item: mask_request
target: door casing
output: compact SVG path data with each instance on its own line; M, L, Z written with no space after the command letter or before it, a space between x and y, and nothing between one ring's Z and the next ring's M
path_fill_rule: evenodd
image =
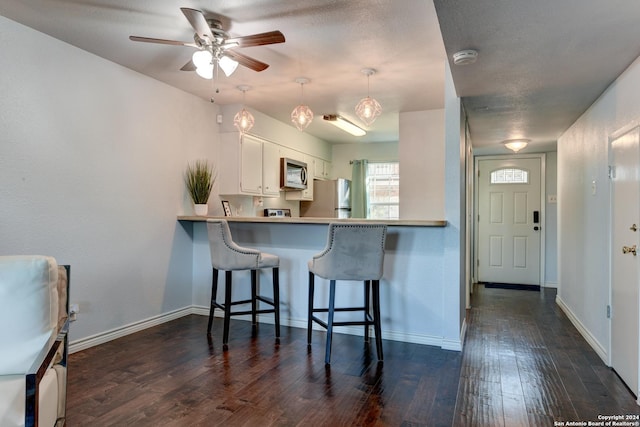
M631 224L616 224L616 209L623 208L615 203L615 183L614 179L615 167L619 163L615 162L614 143L629 134L632 139L635 132L636 144L640 143L639 138L640 125L632 124L612 134L609 138L610 182L610 223L609 227L610 247L609 269L610 273L609 294L610 315L609 322L609 342L608 365L615 369L614 357L620 361L619 355L615 354L614 341L614 324L619 318L621 308L615 305L614 291L615 271L616 262L613 256L621 256L618 251L621 251L620 244L630 245L638 243L639 235L635 233L627 233L624 239L619 242L615 233L621 234L617 228L627 228ZM635 381L631 378L632 384L626 384L631 388L635 386L636 390L632 390L636 395L640 405L640 351L638 347L640 343L639 333L640 329L640 316L636 316L636 319L625 319L616 326L626 325L628 321L635 322L631 328L635 333L628 334L624 333L625 337L633 335L636 340L630 343L636 346L635 363L637 364ZM640 285L638 275L638 260L635 256L633 260L636 264L634 281L635 281L636 304L640 307ZM635 172L640 168L640 147L636 145ZM640 208L637 204L634 208L634 214L637 214ZM640 218L636 218L636 223L640 224ZM621 204L627 206L628 202ZM626 257L631 255L621 255ZM636 199L636 203L640 202Z

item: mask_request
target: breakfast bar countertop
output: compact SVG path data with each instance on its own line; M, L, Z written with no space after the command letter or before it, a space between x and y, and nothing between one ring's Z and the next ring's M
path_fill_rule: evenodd
M215 219L224 219L230 222L255 223L272 223L295 224L328 224L333 222L346 223L358 223L385 224L389 226L429 227L444 227L448 224L446 220L379 220L355 218L326 218L304 217L280 217L276 218L262 217L206 216L184 215L177 218L180 221L203 222L210 218Z

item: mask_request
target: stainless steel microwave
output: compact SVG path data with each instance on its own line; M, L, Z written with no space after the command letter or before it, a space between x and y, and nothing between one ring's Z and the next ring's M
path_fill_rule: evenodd
M281 158L280 161L281 170L280 175L280 187L284 190L303 190L307 188L307 165L306 163L288 158Z

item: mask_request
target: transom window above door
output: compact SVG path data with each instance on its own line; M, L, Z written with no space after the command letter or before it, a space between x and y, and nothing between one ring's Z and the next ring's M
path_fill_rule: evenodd
M528 171L522 169L512 168L503 168L491 172L490 179L490 184L525 184L529 183L529 175Z

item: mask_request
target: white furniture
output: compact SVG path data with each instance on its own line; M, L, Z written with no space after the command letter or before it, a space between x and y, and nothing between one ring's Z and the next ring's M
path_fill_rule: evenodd
M69 267L58 266L54 258L43 256L0 256L0 322L3 326L0 333L0 423L1 427L26 426L63 426L65 421L66 379L68 312L68 287Z
M234 243L226 220L220 220L208 219L207 225L211 257L211 264L213 269L211 299L210 309L207 333L211 334L212 324L215 307L224 311L223 346L227 346L229 334L230 317L234 315L242 315L251 314L253 327L257 326L257 314L273 313L275 317L275 334L277 341L280 336L279 283L279 260L277 256L261 252L255 249L241 247ZM232 301L232 272L240 270L251 270L251 298L247 300ZM273 291L273 299L257 294L257 273L258 269L272 269ZM218 270L225 270L225 303L221 304L217 302ZM243 311L232 311L232 306L251 303L251 309ZM273 307L268 309L260 309L259 303L265 303Z
M327 329L325 356L325 364L330 364L333 326L364 325L364 334L365 342L369 341L369 326L374 325L378 360L383 361L381 329L379 280L382 279L387 225L358 223L347 224L331 223L329 227L327 244L324 250L316 255L308 262L309 276L308 335L308 345L311 345L312 322L316 323ZM336 280L345 281L364 281L364 302L362 306L335 307ZM314 306L315 275L329 280L330 284L328 307L318 308ZM362 320L357 320L334 322L334 312L347 312L362 311L364 315ZM314 313L327 313L327 322L317 317ZM372 298L373 315L370 311L370 298Z

